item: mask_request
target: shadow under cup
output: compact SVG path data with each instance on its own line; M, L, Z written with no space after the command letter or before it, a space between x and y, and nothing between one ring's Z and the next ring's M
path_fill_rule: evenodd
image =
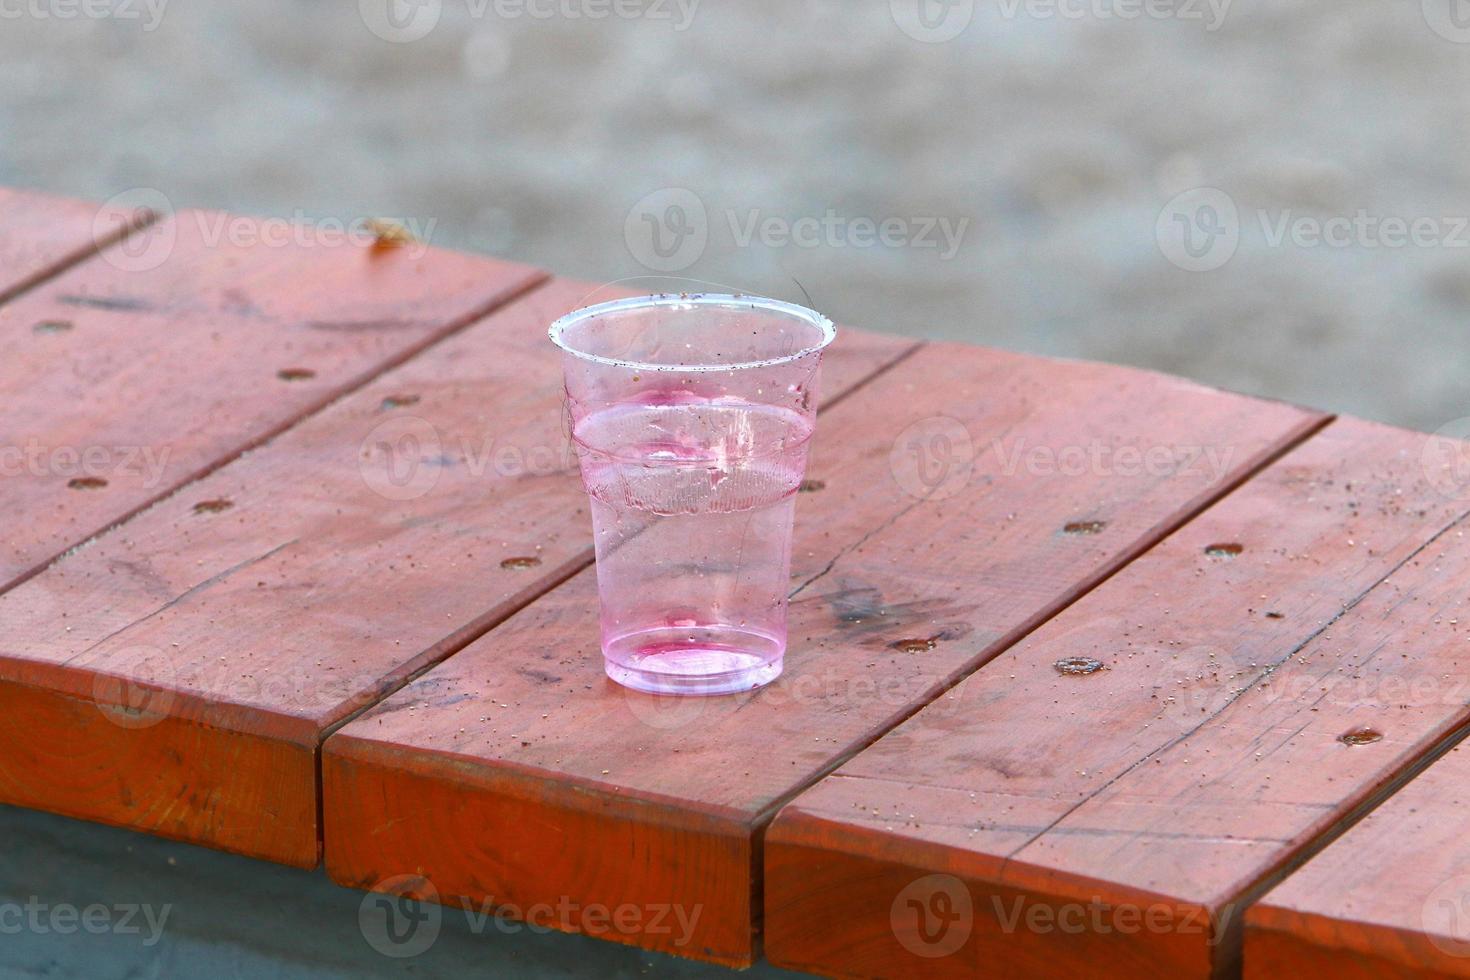
M768 299L706 294L636 298L591 306L556 321L550 337L563 351L566 389L575 444L593 519L601 616L601 644L608 676L626 686L655 694L720 694L757 688L780 675L787 637L786 613L795 497L804 475L817 404L817 377L822 352L836 335L830 321L809 309Z

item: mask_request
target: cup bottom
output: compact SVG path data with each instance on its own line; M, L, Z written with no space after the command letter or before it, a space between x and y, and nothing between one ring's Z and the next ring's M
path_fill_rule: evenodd
M784 641L771 635L741 627L716 625L692 627L661 626L605 639L603 646L606 676L627 687L653 694L716 695L750 690L771 682L782 673Z

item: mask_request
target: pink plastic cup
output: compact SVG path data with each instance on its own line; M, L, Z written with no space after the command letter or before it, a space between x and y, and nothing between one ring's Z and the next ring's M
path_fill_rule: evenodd
M550 329L551 339L565 352L564 373L574 441L593 518L601 615L601 643L607 676L627 687L657 694L720 694L757 688L780 675L787 639L786 613L794 507L814 426L820 355L836 335L830 320L808 309L769 299L709 294L641 297L592 306L559 319Z

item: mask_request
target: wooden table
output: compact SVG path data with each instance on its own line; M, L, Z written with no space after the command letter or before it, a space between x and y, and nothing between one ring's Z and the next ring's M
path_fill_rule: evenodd
M503 912L556 928L736 966L756 960L840 976L977 975L1277 975L1288 967L1470 976L1470 773L1451 749L1470 720L1470 559L1462 539L1470 492L1462 444L1210 389L1149 372L844 330L825 364L823 417L798 515L786 674L761 692L711 699L661 699L620 689L600 672L589 521L564 435L558 361L543 332L551 318L614 293L517 265L396 242L244 244L226 215L113 213L24 192L0 192L0 383L6 541L0 553L0 800L326 871L339 883Z

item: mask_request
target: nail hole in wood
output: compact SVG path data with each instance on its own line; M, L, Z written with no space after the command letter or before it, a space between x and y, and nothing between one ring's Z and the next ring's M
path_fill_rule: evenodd
M1093 674L1103 669L1104 665L1100 661L1093 658L1075 656L1057 660L1054 664L1054 669L1059 673L1069 676L1084 676Z
M1070 535L1094 535L1102 532L1107 527L1107 522L1096 520L1068 522L1063 528L1063 533Z
M412 394L403 394L399 395L392 395L384 398L381 403L381 409L385 411L417 404L420 400L420 396Z

